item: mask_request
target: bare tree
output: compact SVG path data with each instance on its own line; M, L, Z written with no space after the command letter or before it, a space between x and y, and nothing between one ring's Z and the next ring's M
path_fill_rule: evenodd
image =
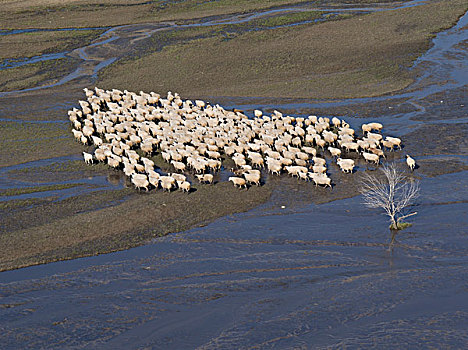
M391 224L390 227L391 230L399 230L403 219L416 214L418 212L408 213L409 207L413 204L415 199L419 196L420 187L418 181L408 178L404 171L398 169L395 164L384 165L381 170L384 176L378 176L365 173L362 180L360 190L364 198L364 204L370 208L379 208L383 209L390 219ZM394 241L395 235L393 233L391 245Z

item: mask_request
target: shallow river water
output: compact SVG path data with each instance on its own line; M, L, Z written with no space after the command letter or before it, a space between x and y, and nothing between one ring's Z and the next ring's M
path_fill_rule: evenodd
M36 348L134 349L333 348L465 348L468 341L468 198L467 171L432 177L421 175L421 194L413 226L397 235L397 243L391 252L387 248L390 237L387 219L381 213L364 207L360 196L318 205L293 202L278 189L274 192L269 202L251 211L222 218L205 226L157 239L153 243L126 251L26 268L0 273L0 343L2 349ZM468 14L464 15L456 26L436 36L433 47L417 61L414 68L421 72L415 84L396 96L367 99L305 103L323 108L354 104L382 102L388 107L395 107L395 99L402 97L416 109L410 113L384 114L374 120L382 121L393 133L400 134L425 124L454 123L463 126L468 122L466 113L468 76ZM439 119L437 110L451 96L457 101L453 118ZM226 99L227 103L250 111L257 106L254 100ZM270 108L300 110L304 105L268 104ZM467 164L467 148L454 157ZM438 104L430 103L439 92L446 96ZM356 116L350 123L362 123L367 119ZM429 154L426 159L440 158Z

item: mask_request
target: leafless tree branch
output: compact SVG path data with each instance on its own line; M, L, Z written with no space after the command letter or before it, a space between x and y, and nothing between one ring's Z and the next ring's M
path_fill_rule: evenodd
M419 195L420 188L419 182L407 177L405 173L397 168L395 164L384 165L381 169L383 176L372 175L365 173L362 178L360 191L363 196L363 200L365 205L370 208L379 208L383 209L390 219L392 227L398 228L397 224L401 219L416 214L405 215L404 211L413 204L415 200Z

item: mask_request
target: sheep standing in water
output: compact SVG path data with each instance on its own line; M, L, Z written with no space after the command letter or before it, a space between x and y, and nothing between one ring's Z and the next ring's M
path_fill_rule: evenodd
M413 171L416 165L416 163L414 159L408 155L406 155L406 162L408 166L411 170L412 171Z

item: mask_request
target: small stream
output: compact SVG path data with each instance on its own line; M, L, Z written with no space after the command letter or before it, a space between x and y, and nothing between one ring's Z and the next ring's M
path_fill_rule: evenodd
M291 7L284 7L247 14L236 14L227 16L223 19L215 18L197 23L181 24L174 22L164 22L156 24L147 24L125 25L111 28L106 31L93 43L84 47L68 52L43 55L31 58L15 59L7 59L0 66L0 70L12 68L31 63L64 57L78 58L82 60L80 66L74 71L53 84L45 85L16 91L0 92L0 97L15 95L20 93L57 87L72 81L83 78L95 80L98 72L133 50L133 45L152 36L155 32L184 28L203 27L246 23L250 21L275 15L309 11L319 11L324 12L323 16L315 21L307 21L280 26L284 27L324 21L328 13L332 15L344 12L365 13L390 10L418 6L425 2L413 0L406 2L399 3L395 6L387 4L383 6L361 7L349 6L340 8L336 7L332 9L323 7L317 7L314 3ZM23 30L4 30L2 35L11 35L25 32L65 30L66 29L25 29ZM101 28L82 28L82 30L89 29L103 29ZM72 30L77 28L69 28Z

